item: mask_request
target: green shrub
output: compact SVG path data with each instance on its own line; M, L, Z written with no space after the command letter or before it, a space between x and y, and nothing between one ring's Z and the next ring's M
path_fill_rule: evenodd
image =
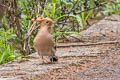
M20 56L20 54L15 53L14 49L13 48L12 43L9 41L12 40L16 37L14 36L16 35L12 34L11 29L10 29L6 31L2 29L0 29L0 64L2 64L6 62L10 61Z
M120 0L115 0L111 2L110 2L106 5L104 9L104 13L105 15L112 14L119 14L120 16Z
M9 8L10 12L7 12L6 18L5 21L9 23L4 23L5 26L6 24L7 30L9 27L13 27L14 29L14 34L16 34L17 36L16 41L21 44L20 51L20 52L24 54L25 53L23 47L24 49L24 37L28 30L31 26L32 25L31 18L34 18L39 16L44 17L49 17L55 21L62 22L66 23L66 22L72 26L66 25L55 25L52 30L51 32L54 37L56 38L65 35L75 34L79 34L79 32L86 27L88 23L89 25L88 19L91 18L95 18L96 16L100 16L104 14L111 14L115 13L120 14L120 0L112 0L112 3L111 0L10 0L11 3L9 4L10 6ZM12 15L12 19L14 16L14 19L19 19L13 22L14 24L18 24L20 25L15 25L9 26L13 20L10 21L8 18L11 17L8 15ZM36 30L31 36L30 43L32 44L33 39L36 33ZM19 32L20 34L21 35L17 35L18 33ZM17 8L13 7L16 6ZM15 3L16 1L16 5ZM11 45L10 43L9 45Z

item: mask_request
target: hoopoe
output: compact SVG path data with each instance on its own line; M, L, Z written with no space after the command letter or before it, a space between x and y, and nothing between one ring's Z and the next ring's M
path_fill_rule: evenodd
M34 42L33 46L34 48L42 58L43 64L44 62L43 56L49 56L52 63L53 62L58 60L58 59L55 55L56 50L55 49L55 45L54 40L51 34L50 33L51 28L54 23L55 22L51 19L47 17L45 18L39 17L35 19L32 19L32 21L36 22L40 22L40 28L35 38L34 37L34 41L33 44Z

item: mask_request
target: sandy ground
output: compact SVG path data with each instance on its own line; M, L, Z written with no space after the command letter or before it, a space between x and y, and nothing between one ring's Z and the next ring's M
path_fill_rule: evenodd
M51 64L41 64L41 59L38 55L37 53L33 54L28 57L18 59L12 62L10 62L1 66L0 67L0 80L120 80L120 62L119 64L120 58L120 50L117 46L116 48L116 44L107 44L103 45L99 45L85 46L73 47L61 48L57 49L57 53L55 54L59 57L59 61L55 63Z

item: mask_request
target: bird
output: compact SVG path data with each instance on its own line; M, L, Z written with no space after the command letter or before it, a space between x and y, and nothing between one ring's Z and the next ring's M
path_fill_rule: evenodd
M50 33L52 26L55 22L51 19L47 17L46 18L42 17L39 17L35 19L30 20L34 22L39 22L40 24L40 28L37 34L34 39L33 44L34 49L36 50L41 57L42 59L42 63L46 63L44 61L44 56L46 56L50 57L50 61L53 62L57 62L58 60L58 58L55 54L56 51L55 46L55 42L51 34Z

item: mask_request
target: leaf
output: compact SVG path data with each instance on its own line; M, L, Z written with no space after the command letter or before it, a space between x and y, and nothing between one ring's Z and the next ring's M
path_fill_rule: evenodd
M65 30L64 32L57 32L52 34L54 38L55 37L58 37L62 35L66 35L75 34L79 34L79 32L69 31Z
M26 19L27 17L25 14L21 14L21 18Z
M48 10L46 10L45 13L48 17L50 14Z
M56 3L57 5L58 0L52 0L52 3Z
M4 51L2 55L0 58L0 64L4 63L3 60L4 62L4 58L6 53Z
M84 23L85 13L86 12L83 12L80 14L83 21ZM81 6L82 11L84 11L84 6Z
M52 4L51 12L52 14L50 15L54 16L55 12L55 4Z
M84 22L85 20L84 24L86 22L88 18L93 12L93 10L89 10L91 11L88 11L86 16L85 17Z
M66 6L66 8L69 8L73 6L72 3L67 3Z
M76 18L78 23L80 27L80 29L83 29L83 25L82 18L78 15L76 15Z
M80 29L83 29L83 22L80 16L79 15L75 15L71 14L69 16L72 17L74 17L77 21L80 27ZM64 15L59 17L55 20L59 20L61 18L69 15Z

